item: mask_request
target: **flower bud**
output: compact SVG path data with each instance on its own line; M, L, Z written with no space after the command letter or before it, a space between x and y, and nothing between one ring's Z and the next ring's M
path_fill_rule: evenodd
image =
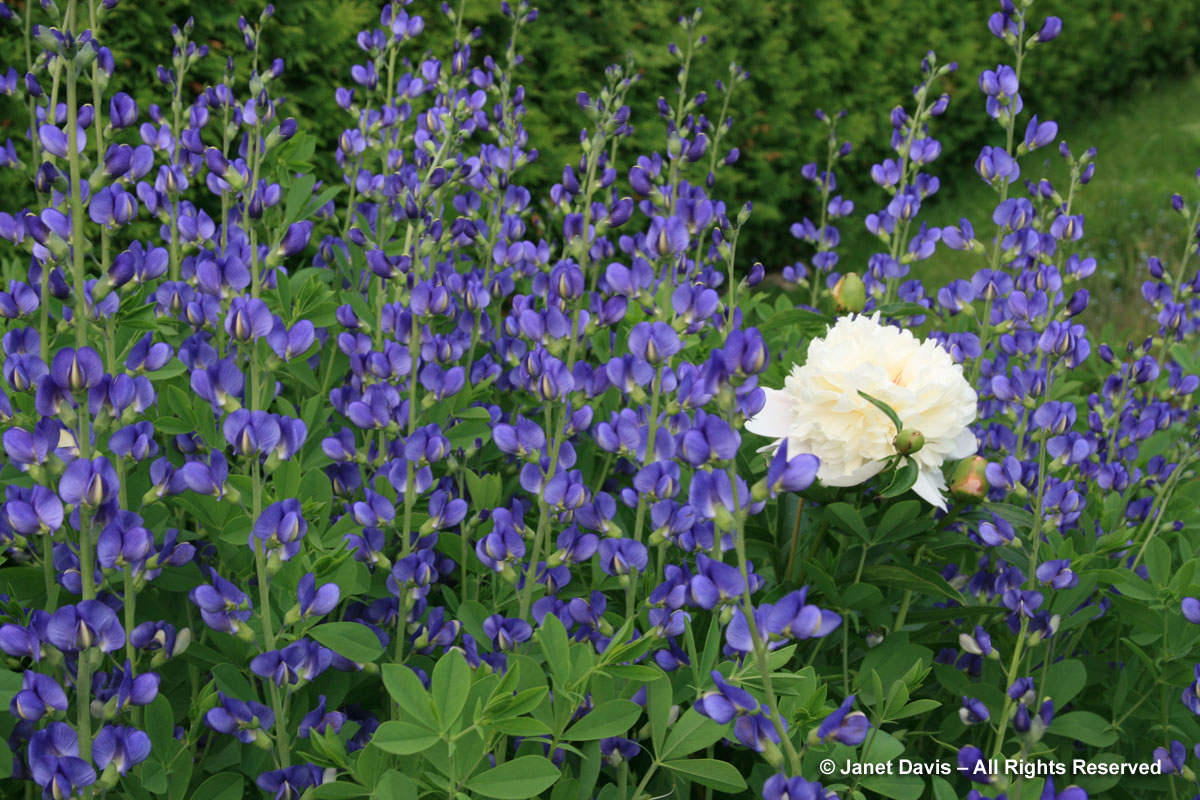
M746 288L752 288L758 286L762 282L765 277L765 266L760 262L755 262L746 276L743 280L742 285Z
M910 429L908 430L903 430L894 437L893 443L898 453L902 455L910 455L921 450L925 443L925 436L919 431Z
M114 787L120 779L118 768L115 762L110 762L104 769L101 774L97 783L102 789L110 789Z
M777 769L781 768L783 764L783 755L778 746L767 739L762 755L769 765Z
M862 311L866 303L866 288L860 276L854 272L849 272L842 276L832 289L832 295L838 311L845 313L856 313Z
M951 474L950 483L950 491L956 498L967 501L982 499L987 494L989 487L985 475L987 462L982 456L972 456L960 462L956 466Z

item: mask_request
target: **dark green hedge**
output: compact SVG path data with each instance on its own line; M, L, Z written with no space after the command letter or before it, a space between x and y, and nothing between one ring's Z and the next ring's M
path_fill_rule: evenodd
M822 129L812 118L813 108L850 110L843 129L856 145L840 187L865 210L879 206L882 195L866 181L866 170L887 148L889 108L908 99L922 53L932 47L941 61L958 60L961 69L945 83L955 100L934 134L946 144L946 162L935 171L962 174L988 137L995 138L974 81L980 69L995 65L1006 50L986 30L986 17L1000 5L993 0L716 0L705 4L702 28L711 40L695 61L693 87L710 87L734 59L752 73L733 102L734 138L744 156L737 169L724 172L718 194L733 201L754 200L755 212L743 252L775 268L805 254L786 233L787 224L810 210L811 199L798 168L822 152ZM675 87L674 64L664 44L680 36L675 20L695 5L674 0L547 1L518 49L528 55L522 78L528 89L532 142L543 154L526 179L544 189L558 177L565 162L577 158L577 133L584 120L573 102L577 90L598 88L604 66L631 52L644 76L634 95L635 149L643 151L661 147L663 128L652 103ZM1062 16L1066 30L1057 41L1032 53L1026 71L1026 108L1059 121L1084 115L1097 100L1141 87L1141 79L1189 70L1200 44L1200 0L1039 0L1034 16ZM362 0L284 0L267 32L267 54L288 59L285 86L295 105L290 112L331 147L346 118L332 103L333 86L349 83L349 66L362 56L353 39L356 31L376 21L379 3ZM115 50L120 73L115 84L147 102L159 91L153 68L169 58L168 23L196 16L196 40L210 42L215 54L197 74L196 88L222 70L227 42L241 52L236 16L262 6L235 0L165 0L133 3L126 0L110 19L103 40ZM506 29L496 1L468 0L467 17L485 30L477 51L501 52ZM434 3L417 3L409 10L424 13L430 28L420 44L442 51L451 31ZM0 67L24 65L19 32L11 23L3 33ZM24 126L18 107L6 98L2 118L10 134ZM0 189L13 189L7 176Z

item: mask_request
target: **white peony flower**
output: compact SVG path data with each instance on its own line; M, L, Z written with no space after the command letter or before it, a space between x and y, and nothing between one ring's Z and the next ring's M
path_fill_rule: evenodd
M817 478L827 486L854 486L867 480L885 468L884 459L895 454L896 427L886 414L859 394L860 390L892 407L906 430L919 431L925 438L924 446L912 456L920 472L913 490L929 503L945 510L943 461L965 458L977 452L977 440L968 427L977 418L977 395L947 351L931 340L920 341L908 330L880 324L878 313L871 317L861 315L841 317L824 338L810 343L806 364L794 368L781 390L765 389L766 402L762 410L745 424L748 431L778 440L763 450L772 451L786 438L789 457L809 452L821 460Z

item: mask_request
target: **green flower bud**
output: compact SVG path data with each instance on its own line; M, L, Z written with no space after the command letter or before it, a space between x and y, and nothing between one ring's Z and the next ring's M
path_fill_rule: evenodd
M956 466L951 474L949 487L952 495L958 499L966 501L977 501L986 496L989 488L985 473L987 461L979 456L972 456L960 462Z
M900 431L893 439L893 443L896 448L897 452L903 455L910 455L920 451L923 447L925 443L925 437L921 432L913 429Z
M832 289L832 295L838 311L845 313L858 313L864 309L866 302L866 288L860 276L854 272L849 272L842 276Z

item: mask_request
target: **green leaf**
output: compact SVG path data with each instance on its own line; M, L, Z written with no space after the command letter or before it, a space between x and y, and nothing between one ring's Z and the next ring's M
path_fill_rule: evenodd
M175 417L165 416L167 417L159 417L154 424L157 431L170 435L189 434L194 432L194 425L184 421Z
M283 462L279 464L272 476L278 497L283 498L302 497L299 493L301 480L299 465L293 460Z
M465 788L473 793L498 800L527 800L536 796L556 782L560 777L560 772L547 758L529 755L517 758L475 775L465 783Z
M668 723L673 697L672 685L668 677L665 675L647 684L647 713L650 721L653 749L655 753L661 752L668 729Z
M851 609L864 610L877 606L884 601L880 589L872 584L862 583L853 583L841 594L840 603L843 607Z
M915 500L907 500L889 505L882 517L876 524L875 537L879 540L884 540L891 531L915 519L920 514L920 502Z
M351 798L367 796L372 791L359 784L343 781L336 781L322 784L313 789L312 796L316 800L338 800L342 798Z
M243 797L244 780L242 776L232 772L223 772L209 778L201 784L191 796L190 800L239 800Z
M693 708L688 708L671 728L660 757L664 760L674 758L678 759L705 748L722 738L728 731L728 725L721 725L702 715Z
M185 800L187 789L190 784L194 766L191 758L185 756L187 749L182 742L176 741L173 747L173 751L165 763L169 773L168 796L169 800ZM253 767L252 762L248 765Z
M900 466L894 472L891 483L885 489L880 492L880 497L885 498L897 497L909 491L915 484L919 476L919 469L913 459L905 458Z
M638 684L648 683L659 678L663 674L657 667L635 664L616 664L603 667L603 672L612 677L632 681Z
M412 780L397 770L393 769L382 774L376 783L373 796L379 800L415 800L418 796L418 791Z
M774 314L758 325L760 332L764 333L778 329L798 328L803 336L819 336L824 334L828 326L835 321L830 317L804 308L795 308Z
M343 188L341 184L335 184L324 189L315 199L311 200L301 216L305 218L311 216L320 208L326 204L336 196Z
M870 750L865 748L861 756L861 761L873 763L888 763L894 760L904 752L904 744L889 734L881 730L875 730L873 736L870 740Z
M867 567L863 573L863 581L912 591L923 594L934 594L953 599L961 602L962 598L939 573L927 568L910 565L881 564Z
M547 614L537 634L547 665L559 684L565 685L568 681L570 674L570 658L568 637L565 627L555 614Z
M471 444L477 439L481 439L486 443L490 438L491 424L477 421L467 421L456 424L447 430L445 435L453 448L461 447Z
M1073 711L1055 717L1048 729L1048 733L1074 739L1091 746L1106 747L1117 741L1118 734L1105 719L1094 713L1086 711Z
M167 380L183 373L187 370L187 366L176 357L172 359L159 370L148 372L146 376L153 382Z
M1149 540L1146 547L1145 560L1151 581L1157 589L1165 586L1170 582L1172 560L1170 548L1161 538L1156 537Z
M163 794L167 793L169 786L167 774L162 765L156 759L144 763L141 769L141 778L143 787L153 794Z
M417 723L405 721L389 721L382 723L371 739L372 743L386 752L398 755L411 755L419 753L431 747L440 740L440 735Z
M285 222L289 224L298 220L306 202L312 195L316 180L315 175L305 175L295 180L288 189L285 202Z
M895 427L897 434L903 430L903 426L896 412L885 402L877 399L859 389L858 394L880 410L890 419Z
M169 702L164 695L160 694L145 708L146 731L152 744L152 748L155 756L162 757L170 743L174 741L173 735L174 727L174 716Z
M865 541L871 541L871 537L858 509L845 502L839 502L828 505L825 510L827 514L831 515L845 527L857 535Z
M1031 531L1034 524L1034 517L1028 510L1006 503L986 503L985 508L1011 524L1019 531Z
M597 796L595 789L603 762L599 741L592 741L583 746L580 766L578 774L578 787L576 795L577 800L592 800Z
M489 724L488 727L509 736L530 737L545 736L553 733L550 727L539 720L529 717L514 717L512 718L498 719Z
M940 702L930 699L918 699L910 702L902 708L895 712L889 714L889 722L914 716L934 710L942 705Z
M319 625L309 631L309 635L319 643L352 661L359 663L372 662L384 652L377 637L370 628L355 622L332 622Z
M1087 676L1087 671L1082 661L1074 659L1054 663L1050 666L1044 689L1041 693L1054 699L1055 705L1062 708L1073 699L1086 686Z
M449 731L459 719L467 699L471 684L471 670L461 652L457 650L451 650L440 658L433 670L431 678L431 692L435 710L443 731Z
M728 762L706 758L704 759L684 759L664 762L662 767L684 776L692 781L728 793L743 791L746 787L745 781L738 769Z
M463 472L470 497L473 506L481 508L489 508L494 506L499 502L502 486L498 477L494 475L480 476L468 469L464 469Z
M933 794L934 800L958 800L958 795L955 791L950 783L943 778L939 777L932 777Z
M227 694L243 700L257 700L257 696L246 677L246 672L227 662L215 664L211 669L211 673L217 688Z
M927 316L931 311L920 304L909 302L896 302L879 306L875 310L879 312L882 316L896 319L901 318L919 316Z
M579 741L608 738L627 732L641 715L642 708L629 700L615 699L598 705L567 730L563 737L567 740Z
M412 669L402 664L384 664L381 668L384 685L392 699L417 722L427 721L430 713L430 698L423 685Z
M518 716L529 712L538 707L547 695L549 690L544 686L537 686L519 692L508 701L497 714L497 718L505 718Z
M180 418L192 424L194 429L196 422L191 401L188 394L183 391L179 386L173 384L168 386L167 392L169 399L168 405ZM160 409L162 399L160 394Z
M914 775L887 775L885 776L871 776L863 779L862 786L885 797L895 800L915 800L923 796L925 788L923 779Z

